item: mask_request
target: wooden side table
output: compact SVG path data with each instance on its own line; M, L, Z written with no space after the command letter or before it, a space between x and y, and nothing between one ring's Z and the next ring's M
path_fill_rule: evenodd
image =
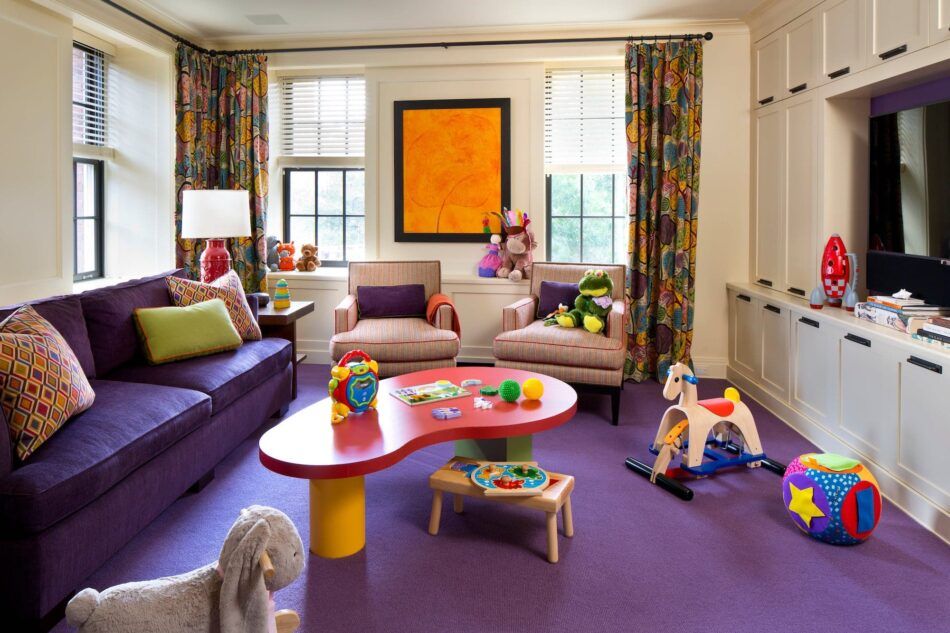
M263 336L284 339L290 342L292 346L293 364L292 399L297 399L297 366L306 359L308 355L297 352L296 329L296 322L304 316L314 311L314 301L291 301L291 307L282 309L274 309L272 300L268 305L259 309L258 314L258 320Z

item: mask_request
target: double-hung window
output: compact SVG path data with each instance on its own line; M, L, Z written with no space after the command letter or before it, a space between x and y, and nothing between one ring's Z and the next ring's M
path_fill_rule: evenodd
M622 69L548 69L545 84L545 148L547 243L548 260L555 261L598 263L622 262L626 259L628 229L628 186L625 163L626 159L624 111L625 105L625 87Z
M365 195L364 160L366 99L364 78L360 76L310 76L306 77L285 77L280 80L281 115L280 156L289 158L283 170L283 240L295 242L298 248L305 243L316 243L323 266L345 266L347 261L363 259L365 251Z
M108 67L106 55L100 51L75 42L72 53L72 120L74 150L73 169L74 281L80 281L102 277L104 273L103 235L104 231L103 219L104 163L102 159L85 157L99 151L107 145L107 77Z

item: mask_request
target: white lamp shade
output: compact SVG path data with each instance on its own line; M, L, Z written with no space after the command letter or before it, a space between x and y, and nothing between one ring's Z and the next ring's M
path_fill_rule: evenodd
M222 238L250 236L250 217L249 194L243 190L184 190L182 194L182 224L181 237L189 239L194 238Z

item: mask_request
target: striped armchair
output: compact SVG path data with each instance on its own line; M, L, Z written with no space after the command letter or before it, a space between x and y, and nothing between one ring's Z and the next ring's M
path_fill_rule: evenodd
M567 382L611 394L612 423L617 426L626 352L625 303L625 265L592 265L536 262L533 266L530 287L531 295L504 308L502 318L502 332L495 337L493 346L496 366L538 372ZM613 283L613 305L604 334L593 334L581 328L566 328L546 326L537 314L539 289L542 281L577 282L591 268L607 271Z
M386 286L415 283L424 285L427 301L441 290L441 270L439 261L401 261L397 262L350 262L348 277L348 294L334 310L334 334L330 341L330 354L335 363L352 349L362 349L379 363L379 374L383 378L421 370L455 366L460 346L459 338L452 329L454 314L451 306L443 305L438 308L433 325L424 318L377 318L360 320L356 294L358 286Z

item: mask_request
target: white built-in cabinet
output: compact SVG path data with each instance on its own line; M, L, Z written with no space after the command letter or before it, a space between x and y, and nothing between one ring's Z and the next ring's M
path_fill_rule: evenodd
M812 10L789 24L784 31L786 75L785 80L785 92L783 96L793 95L808 89L817 87L821 81L819 58L820 54L819 40L820 42L819 14L818 10Z
M931 12L929 18L931 26L930 37L930 43L936 43L946 39L950 38L950 0L931 0Z
M920 49L928 44L928 5L931 0L870 0L869 9L869 31L870 35L869 58L869 65L875 65L909 52Z
M867 0L830 0L818 6L820 27L821 75L825 80L833 80L862 70L867 62Z
M749 283L728 284L729 312L728 378L825 450L849 454L862 460L879 479L885 493L926 524L940 530L939 514L950 508L950 469L946 464L950 438L950 351L915 341L907 335L860 320L838 308L810 309L806 301Z
M755 171L758 176L755 181L754 201L756 213L754 278L761 284L776 288L780 286L784 277L784 204L785 112L781 103L755 112Z
M755 100L761 106L780 100L785 96L785 44L782 32L778 32L757 43L754 48L755 86Z

